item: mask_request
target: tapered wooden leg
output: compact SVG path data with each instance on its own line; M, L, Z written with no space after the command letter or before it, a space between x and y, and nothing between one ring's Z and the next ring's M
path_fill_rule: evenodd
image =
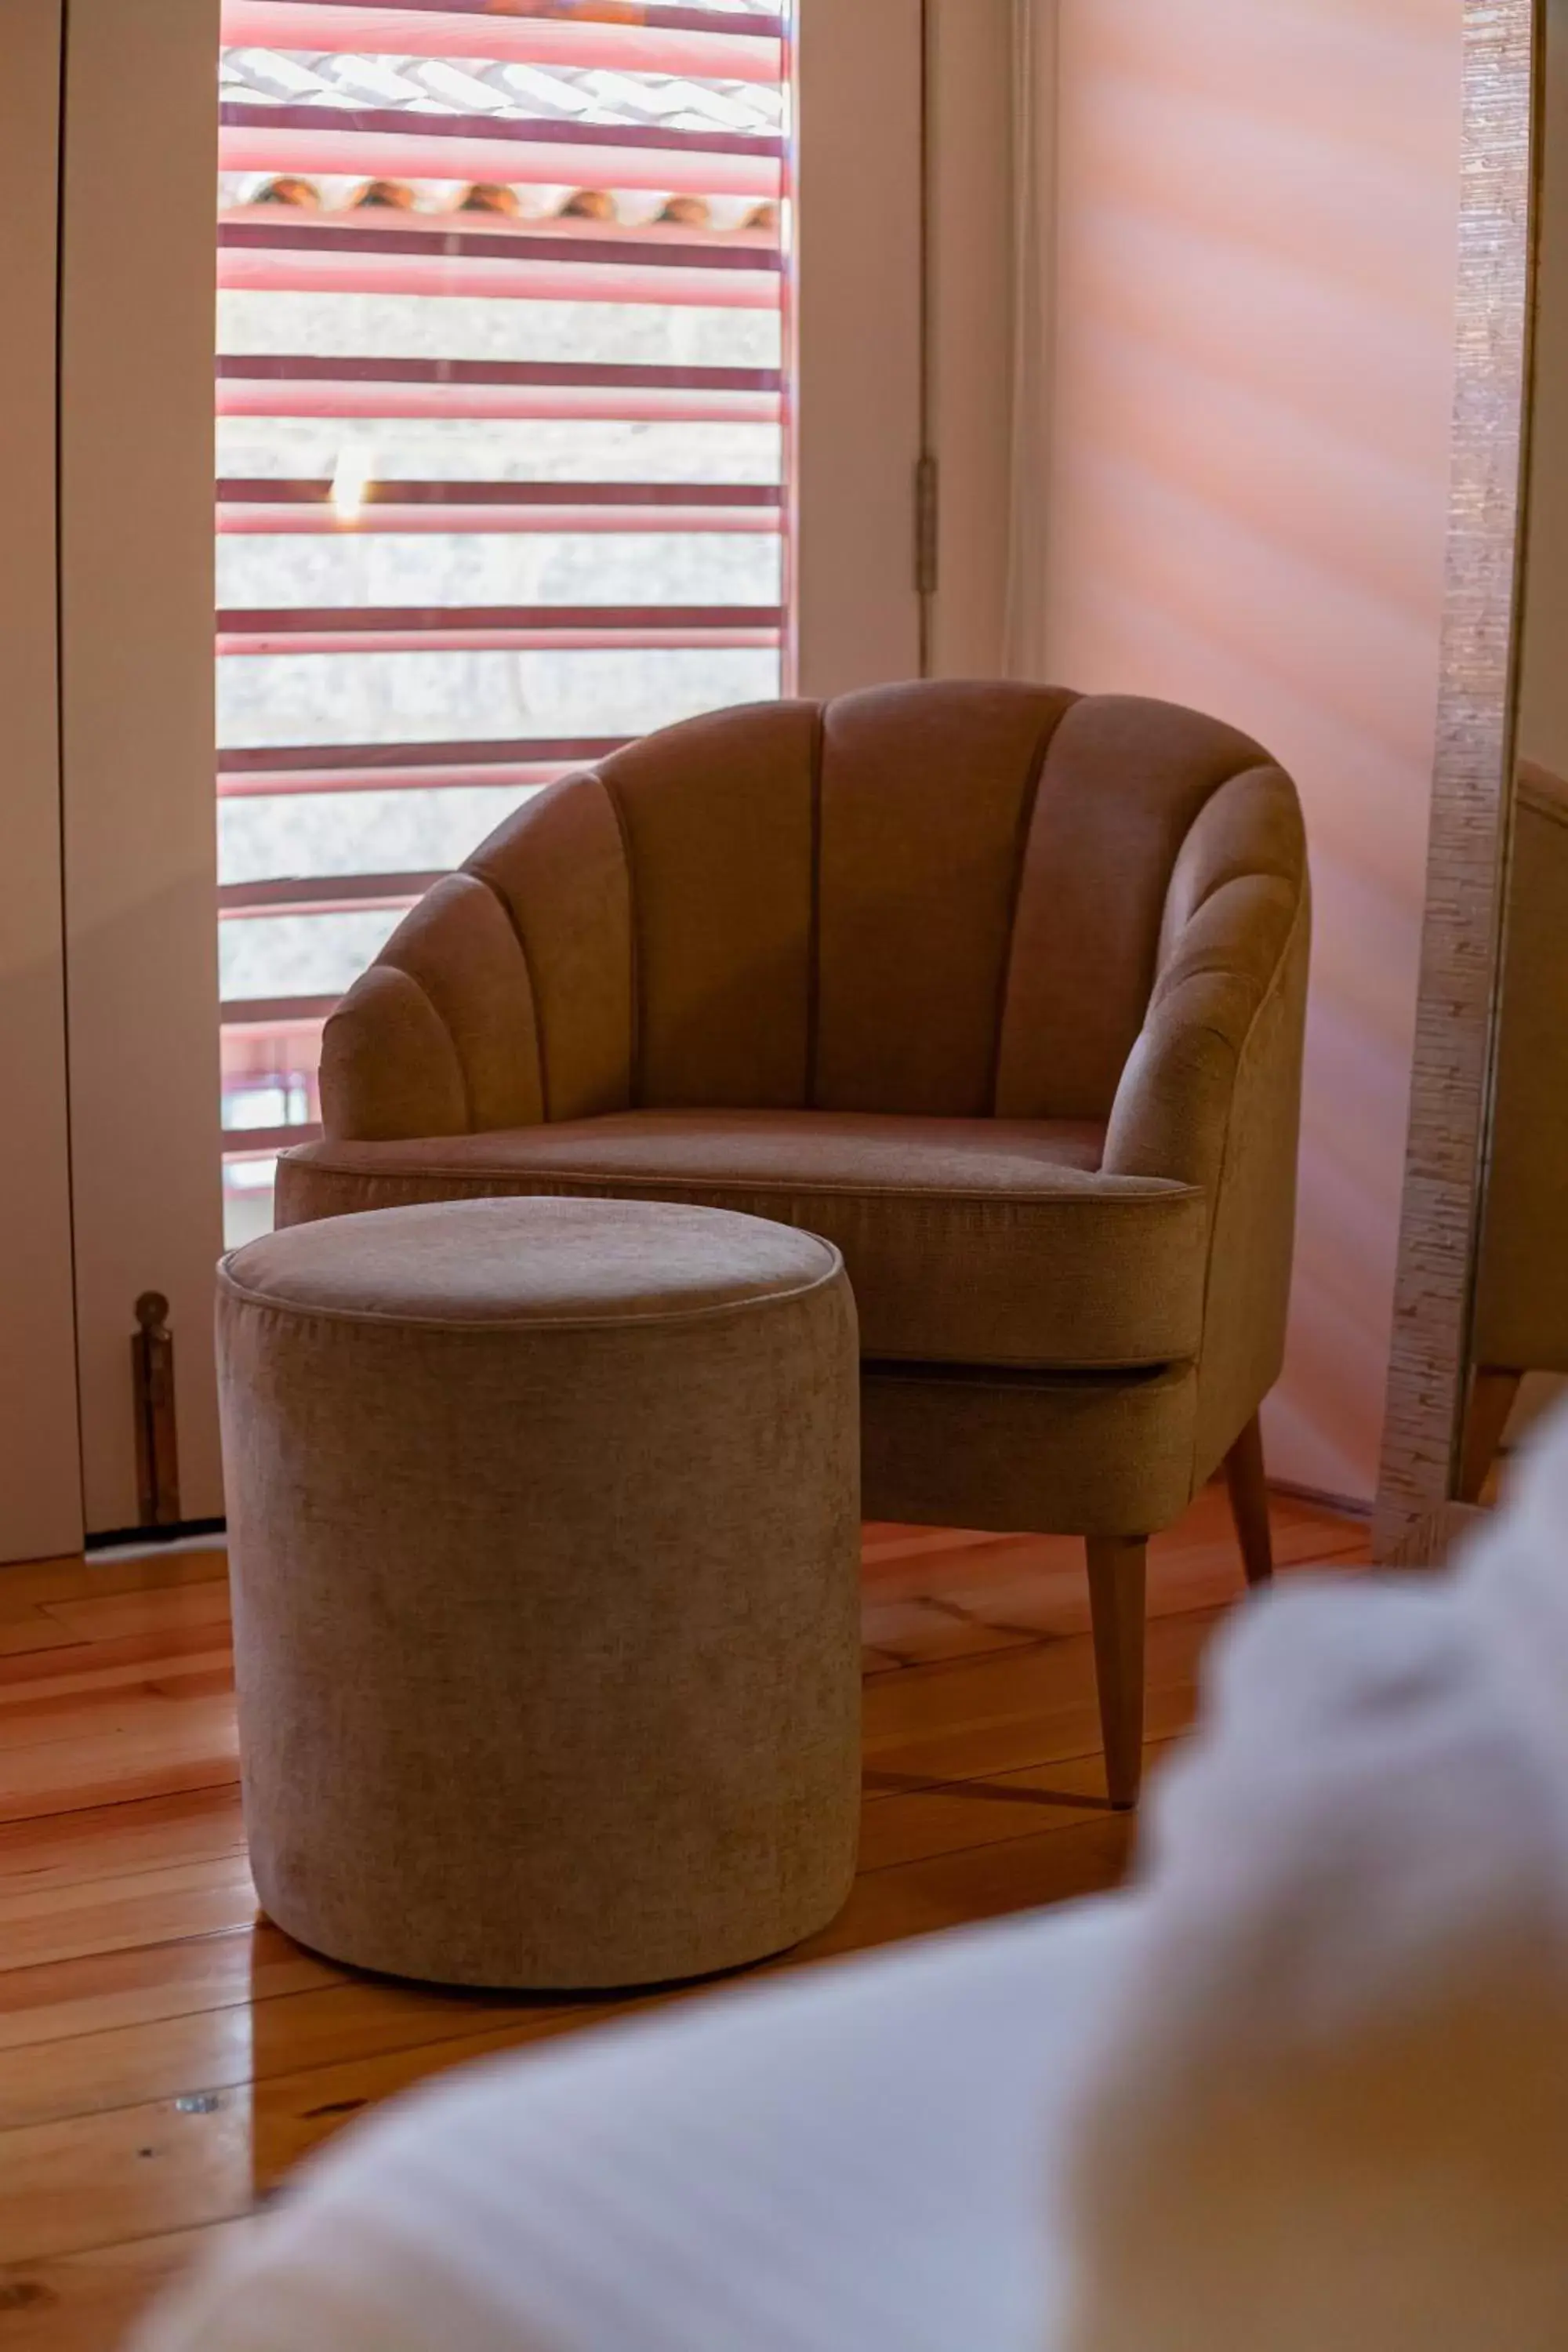
M1477 1367L1472 1376L1462 1445L1458 1500L1469 1504L1479 1504L1507 1430L1523 1378L1523 1371L1494 1367Z
M1255 1415L1226 1456L1226 1472L1232 1512L1240 1545L1248 1585L1255 1588L1270 1582L1274 1570L1271 1529L1260 1423Z
M1100 1709L1105 1749L1108 1790L1111 1804L1121 1811L1133 1808L1138 1801L1142 1769L1147 1545L1145 1539L1089 1539L1087 1551Z

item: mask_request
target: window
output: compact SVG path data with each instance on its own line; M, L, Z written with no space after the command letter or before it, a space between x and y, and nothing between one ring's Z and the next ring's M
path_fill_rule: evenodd
M710 707L778 693L785 628L785 160L790 134L787 26L775 8L735 0L675 6L621 0L230 0L225 5L218 235L218 774L226 1208L231 1241L266 1228L277 1150L314 1132L321 1024L408 905L531 792L640 731Z

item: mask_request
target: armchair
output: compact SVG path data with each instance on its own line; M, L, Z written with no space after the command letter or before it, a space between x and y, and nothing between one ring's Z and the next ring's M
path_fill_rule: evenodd
M739 1209L817 1231L843 1249L860 1307L866 1508L887 1519L1085 1537L1111 1801L1135 1803L1142 1759L1145 1546L1227 1462L1249 1578L1270 1571L1258 1411L1280 1366L1291 1257L1310 902L1300 813L1290 781L1245 736L1173 705L1018 686L937 683L723 712L658 733L528 803L413 911L327 1026L321 1071L325 1138L283 1157L278 1206L283 1223L432 1199L521 1192L657 1197Z
M1568 1250L1563 1233L1563 1204L1568 1199L1568 959L1563 929L1568 920L1568 781L1528 761L1518 772L1514 845L1507 896L1490 1158L1479 1245L1471 1374L1460 1475L1460 1499L1479 1503L1527 1373L1568 1376Z

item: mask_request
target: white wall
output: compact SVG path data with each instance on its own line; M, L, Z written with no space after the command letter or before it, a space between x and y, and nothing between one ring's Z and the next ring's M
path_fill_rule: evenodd
M940 580L931 614L931 668L937 677L985 677L1004 668L1011 498L1012 380L1016 239L1013 121L1013 0L930 0L931 88L930 212L931 378L932 442L941 467Z
M78 1549L82 1533L75 1384L62 958L55 541L55 373L59 0L11 0L0 16L0 152L5 158L6 197L0 208L0 317L5 324L5 366L0 373L0 468L5 482L5 552L0 570L0 710L5 717L0 782L0 866L5 887L0 911L0 1113L5 1129L0 1186L0 1561L42 1558Z
M137 1296L153 1289L170 1297L175 1347L183 1517L206 1518L223 1511L211 1338L214 1267L221 1248L212 632L213 193L216 158L217 0L70 0L61 380L64 742L73 1188L88 1528L96 1534L136 1526L139 1515L130 1347Z
M1328 1493L1369 1499L1375 1489L1400 1208L1437 673L1447 481L1458 176L1461 5L1456 0L1059 0L1056 353L1043 664L1064 683L1164 696L1207 709L1254 733L1295 773L1306 802L1317 898L1297 1286L1288 1370L1268 1423L1272 1474Z
M921 450L921 0L812 0L801 9L799 567L801 690L817 695L917 674L920 611L914 590L914 467ZM940 583L930 612L929 667L935 677L994 676L1004 666L1011 473L1014 239L1012 0L926 0L931 78L927 188L930 436L941 469Z
M798 33L799 153L795 341L797 676L787 689L821 698L866 685L915 675L919 659L919 606L912 566L914 470L920 451L921 184L921 0L812 0L800 10Z

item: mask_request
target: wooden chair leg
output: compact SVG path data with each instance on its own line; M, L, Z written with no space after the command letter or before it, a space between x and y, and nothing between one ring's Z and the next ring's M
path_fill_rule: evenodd
M1232 1513L1240 1545L1248 1585L1255 1588L1270 1582L1274 1572L1271 1529L1260 1422L1255 1415L1226 1456L1226 1472Z
M1142 1769L1147 1542L1143 1539L1089 1539L1087 1546L1094 1647L1109 1793L1112 1807L1127 1811L1137 1805Z
M1458 1500L1468 1504L1479 1504L1503 1440L1523 1379L1523 1371L1494 1367L1476 1367L1471 1379L1461 1454Z

